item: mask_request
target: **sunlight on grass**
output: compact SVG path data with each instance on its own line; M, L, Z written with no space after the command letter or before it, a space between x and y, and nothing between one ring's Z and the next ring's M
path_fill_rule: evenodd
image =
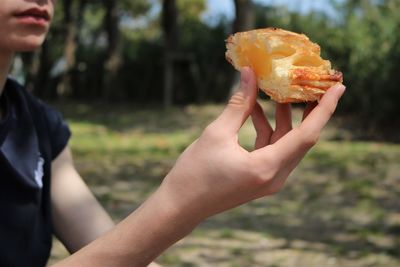
M332 141L330 137L342 136L341 129L335 128L335 124L331 123L317 146L312 149L298 168L294 171L282 192L274 196L258 200L207 220L193 234L177 244L160 257L160 262L167 266L294 266L293 258L297 259L297 266L400 266L400 205L398 199L400 195L400 145L370 142ZM100 200L117 222L137 207L157 187L168 172L181 152L201 134L202 129L218 115L224 106L212 105L199 107L193 106L166 111L146 109L136 110L126 107L111 109L103 117L98 107L83 106L79 110L67 105L62 106L74 134L71 142L77 168ZM255 132L249 120L240 132L239 141L246 149L252 150ZM52 262L66 255L57 242L53 251ZM263 104L271 118L273 108L268 104ZM296 110L294 116L298 122L302 114Z

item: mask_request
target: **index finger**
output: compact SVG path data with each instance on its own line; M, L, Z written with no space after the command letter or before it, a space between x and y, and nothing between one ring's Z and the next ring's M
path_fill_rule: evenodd
M275 152L275 156L280 162L284 162L301 159L304 155L317 141L322 130L331 117L335 110L338 102L345 90L345 87L339 83L327 90L327 91L318 104L303 121L300 126L291 131L284 136L273 145L273 149ZM269 147L269 153L271 151ZM265 153L268 153L266 149Z
M318 137L320 133L331 117L336 109L339 100L345 91L345 87L342 83L338 83L327 91L320 101L320 102L309 114L300 125L300 130L307 136L314 136Z

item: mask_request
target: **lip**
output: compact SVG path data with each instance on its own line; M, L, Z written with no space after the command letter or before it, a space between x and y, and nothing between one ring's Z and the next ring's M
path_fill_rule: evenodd
M14 15L21 23L28 24L32 24L36 25L45 26L50 22L51 18L49 12L45 9L36 8L32 8L21 12L17 13Z

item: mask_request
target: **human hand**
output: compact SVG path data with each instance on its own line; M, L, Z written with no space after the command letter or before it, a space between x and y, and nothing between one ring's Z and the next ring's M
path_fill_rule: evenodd
M181 156L158 190L134 212L108 233L58 264L57 267L82 266L146 266L168 247L189 233L199 222L212 215L255 199L278 192L282 187L288 176L312 146L316 143L322 129L333 113L340 98L344 91L344 85L337 85L327 91L318 105L309 105L304 114L304 119L300 126L292 129L290 110L289 105L277 105L276 116L276 128L274 132L256 101L257 90L255 77L250 68L243 68L240 90L232 97L228 105L220 116L206 128L200 138L187 148ZM257 134L254 151L248 152L239 145L237 133L243 124L251 114Z
M255 199L276 193L281 189L290 173L298 164L310 148L316 144L321 131L332 115L345 88L342 84L338 84L329 89L318 104L314 103L308 105L304 112L303 121L299 126L292 129L291 112L289 105L277 104L276 113L276 127L275 132L270 126L260 106L256 101L257 94L256 79L250 68L243 68L241 75L241 82L240 89L231 99L228 105L220 116L206 128L200 138L186 149L164 181L161 187L169 196L169 200L182 212L191 218L200 221L212 215ZM257 134L254 151L248 152L238 144L238 132L243 124L251 114Z

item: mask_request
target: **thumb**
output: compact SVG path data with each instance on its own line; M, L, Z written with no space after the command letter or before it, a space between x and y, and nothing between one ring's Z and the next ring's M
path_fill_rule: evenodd
M222 113L215 122L223 131L228 131L229 133L236 134L250 115L255 105L257 94L257 83L255 75L251 68L247 67L243 67L241 71L241 78L240 87L238 91L232 96L227 106Z

